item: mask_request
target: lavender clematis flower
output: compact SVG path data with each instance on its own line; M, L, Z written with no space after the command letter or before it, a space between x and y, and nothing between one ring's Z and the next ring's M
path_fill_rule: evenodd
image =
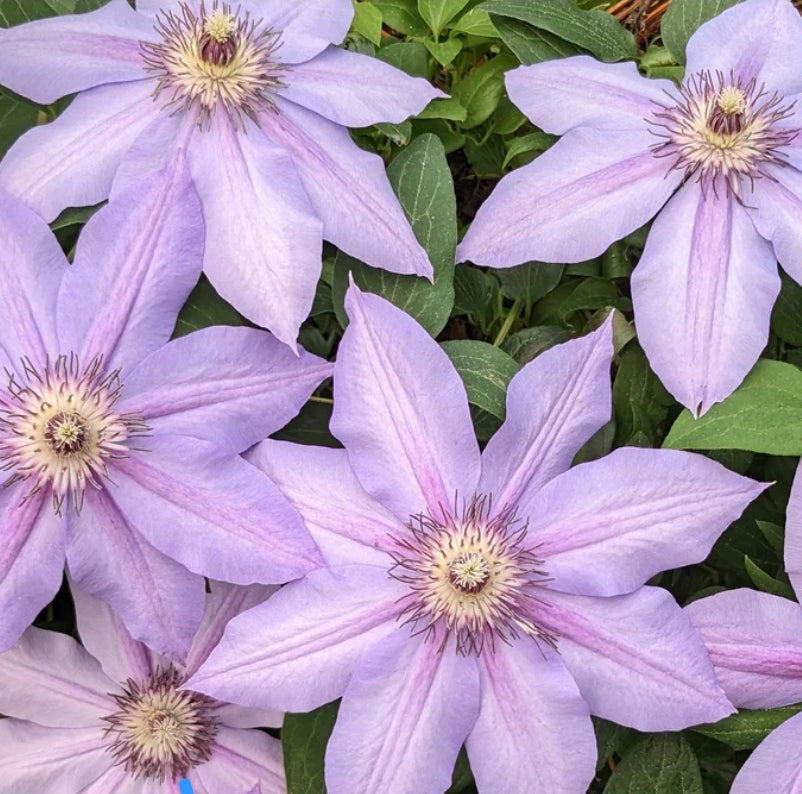
M416 239L389 184L381 158L356 147L346 128L403 120L442 94L421 78L413 78L379 60L330 46L344 38L353 15L352 0L243 0L233 4L211 0L139 0L136 13L125 0L112 0L95 12L43 20L0 31L0 83L38 102L48 103L65 94L80 93L58 120L28 132L14 145L0 165L0 185L50 220L66 206L93 204L134 181L163 162L175 148L184 146L202 202L206 231L204 270L220 294L249 318L292 346L311 306L321 268L322 237L367 263L399 273L433 276L430 261Z
M639 77L635 64L602 64L584 56L520 67L506 76L510 97L538 126L563 138L535 161L505 177L480 210L458 251L458 258L503 268L532 259L572 263L600 255L608 246L658 214L631 281L637 334L652 366L670 392L697 416L728 396L740 384L767 342L771 309L780 287L776 259L796 281L802 283L802 110L796 101L802 89L802 21L789 0L747 0L703 25L688 42L686 77L680 88L667 81Z
M4 791L20 794L177 794L179 778L187 777L195 794L260 791L264 794L282 794L286 789L279 741L254 727L280 726L283 715L232 705L178 687L203 661L220 638L225 623L236 614L266 599L274 588L261 586L239 587L215 583L206 598L202 624L193 639L186 665L156 654L132 638L118 617L104 604L73 588L79 629L84 648L64 634L30 628L15 647L0 655L0 711L9 717L0 721L0 777Z
M740 708L775 708L802 702L802 607L788 599L746 588L720 593L691 603L685 610L707 646L721 685L734 704ZM802 790L802 759L798 750L802 744L802 713L781 724L755 749L736 777L731 790L733 794L752 794L765 791L774 794L800 794ZM802 593L802 465L797 470L787 510L785 549L785 567L798 599Z
M0 192L0 364L8 375L0 390L0 454L8 477L0 495L0 650L8 649L59 589L65 562L78 586L118 610L132 635L181 660L201 619L205 575L239 584L283 582L315 568L320 557L299 515L272 483L237 454L290 420L331 368L328 363L304 352L299 357L267 332L248 328L207 328L169 342L179 310L201 273L201 210L183 158L177 157L170 169L120 195L91 219L80 237L74 263L70 266L45 222L24 206Z
M642 586L659 571L703 560L715 539L764 487L699 455L665 450L620 449L603 459L569 468L577 450L610 418L611 323L587 336L548 350L521 370L509 385L506 420L481 455L474 435L464 386L442 349L411 318L382 299L351 287L345 299L350 320L335 365L335 404L332 429L346 449L325 449L265 440L247 456L272 476L301 512L330 565L282 588L270 601L233 619L218 647L187 685L210 695L288 711L304 711L343 696L326 757L328 792L441 792L449 786L454 760L464 742L480 791L528 792L534 779L542 791L584 792L593 776L596 747L590 713L647 731L671 730L726 715L732 708L718 687L703 646L673 598L661 588Z

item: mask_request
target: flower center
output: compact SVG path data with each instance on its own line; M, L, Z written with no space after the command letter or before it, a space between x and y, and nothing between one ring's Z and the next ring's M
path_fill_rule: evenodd
M217 730L217 721L214 714L218 704L215 700L200 693L177 690L184 678L174 667L159 670L143 683L127 680L123 695L113 695L120 709L103 719L109 724L104 735L110 739L109 750L132 776L174 781L186 775L188 770L210 759Z
M437 638L443 649L451 635L455 636L458 653L479 653L487 646L493 651L496 638L509 642L521 633L553 646L556 639L536 625L528 609L537 598L535 590L548 581L541 562L525 544L526 530L510 510L492 511L491 499L477 495L461 510L436 518L426 515L413 516L408 524L411 535L395 541L398 548L391 554L395 563L389 574L409 586L409 591L401 598L402 614L415 630Z
M253 21L247 12L233 11L229 5L215 0L208 13L203 2L197 14L183 1L175 12L165 10L158 13L156 29L163 39L159 43L141 42L140 47L146 68L154 73L158 81L156 97L164 91L168 98L165 108L196 112L200 127L208 127L212 117L218 110L227 113L237 127L242 128L242 114L254 119L262 111L276 109L273 93L284 85L279 76L288 68L274 58L280 44L280 33L264 25L262 21Z
M7 390L0 393L0 457L5 463L3 469L12 472L4 486L20 481L30 481L29 497L44 487L50 487L54 509L58 514L65 499L70 497L76 510L80 512L86 486L102 487L102 479L108 477L107 460L125 458L130 450L126 442L132 437L144 434L148 429L137 415L118 415L112 410L121 389L118 371L104 376L100 357L94 358L86 369L81 370L76 355L59 356L54 366L47 365L40 372L27 360L23 360L24 383L18 382L15 375L10 375Z
M715 190L728 190L740 198L740 181L745 178L751 181L769 175L768 166L784 166L787 162L786 148L799 132L782 124L791 114L794 102L783 105L779 94L771 94L753 80L744 83L731 75L726 82L723 73L700 72L686 80L680 90L680 96L658 110L651 119L651 131L661 140L652 147L656 156L665 156L673 159L672 167L684 170L687 178L693 176L710 182Z

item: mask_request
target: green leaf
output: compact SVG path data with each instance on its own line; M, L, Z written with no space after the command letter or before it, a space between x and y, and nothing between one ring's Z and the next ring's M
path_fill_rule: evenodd
M781 272L782 287L772 312L771 319L771 327L775 334L788 343L795 346L802 346L802 287L788 277L785 273Z
M620 446L629 443L630 439L638 433L643 433L653 444L658 438L658 428L666 420L669 406L673 405L673 400L650 368L644 352L637 345L631 344L625 349L621 356L613 387L613 404L616 421L616 443Z
M747 572L753 584L758 590L795 601L793 589L789 583L778 580L766 573L762 568L752 561L748 555L744 555L744 564Z
M377 57L382 60L398 68L412 76L430 78L430 55L423 43L408 41L393 43L381 48L377 52Z
M465 264L456 267L454 282L455 291L454 314L464 314L469 315L483 325L492 321L494 304L498 287L497 282L486 272Z
M502 345L502 349L515 359L520 365L524 365L546 350L569 339L571 335L568 330L560 326L537 326L524 329L510 336Z
M678 449L739 449L775 455L801 455L802 451L802 371L788 363L760 359L738 389L727 400L713 406L705 415L695 420L687 409L681 413L670 430L663 446Z
M374 125L376 129L386 136L394 143L399 146L404 146L408 144L412 136L412 124L409 120L398 123L380 122Z
M617 61L636 57L636 48L633 35L622 27L613 16L599 10L582 10L569 0L489 0L478 7L487 11L498 27L497 17L509 17L547 32L588 51L604 61Z
M698 761L691 745L680 733L661 733L646 736L633 743L621 758L604 789L604 794L703 794L702 779Z
M481 37L494 38L498 37L498 32L490 19L489 15L483 9L473 8L465 14L453 25L452 29L453 33L461 33L467 35L472 35Z
M504 351L485 342L472 340L451 340L440 343L465 383L469 402L503 420L505 415L506 401L506 391L509 381L519 369L517 362Z
M433 99L416 118L423 119L431 118L446 119L457 121L464 121L467 116L467 111L458 100L452 97L440 99Z
M673 0L661 21L661 35L663 43L677 62L684 65L686 45L692 34L704 23L728 8L737 4L741 0Z
M469 0L418 0L418 9L421 16L428 25L435 37L439 36L441 32L449 21L455 17L467 4Z
M61 15L86 12L97 9L108 0L0 0L0 26L8 27L37 19Z
M381 43L382 15L378 8L370 2L366 2L362 0L359 2L354 2L354 15L352 23L353 29L378 47Z
M428 33L427 25L422 19L419 14L416 0L373 0L373 3L381 13L385 24L390 28L407 36L422 37Z
M527 156L531 155L530 159L546 150L556 141L557 137L538 131L525 135L512 138L506 143L507 151L502 165L505 170L514 159L525 155ZM517 162L516 167L526 163L521 162Z
M281 738L288 794L325 794L326 790L324 778L324 758L326 745L333 729L337 714L339 704L335 702L323 706L307 714L286 714L281 731Z
M767 710L743 710L716 723L694 726L691 730L722 742L728 745L735 750L744 750L753 749L762 741L776 728L788 719L802 711L802 704Z
M438 62L443 66L450 64L462 49L462 41L458 38L453 38L440 43L429 39L425 40L424 44L427 49Z
M454 301L454 261L457 237L456 206L453 181L442 143L434 134L424 134L417 138L393 160L388 169L388 177L410 222L418 240L427 252L435 272L434 284L411 275L399 275L373 268L341 252L336 256L332 297L338 320L344 327L347 323L343 302L348 283L348 271L352 272L356 282L362 288L383 296L415 318L435 337L442 329L448 320Z
M452 91L452 96L459 101L466 110L468 116L461 126L465 129L469 129L487 120L497 107L501 98L505 94L504 73L517 65L513 58L503 55L498 55L470 72L466 77L455 85Z
M243 325L247 322L237 311L219 296L206 277L202 275L198 283L187 299L178 316L173 334L173 338L185 335L193 331L203 328L216 325L230 325L234 326Z
M36 125L39 119L40 107L34 103L4 88L0 88L0 157L2 157L21 134Z
M50 227L54 232L70 226L85 224L94 213L107 203L105 201L89 207L70 207L63 210L55 220L50 223Z
M513 300L521 298L528 306L541 299L558 285L563 275L564 266L537 262L530 262L517 266L493 270L501 286L501 291L504 296Z
M784 540L785 534L782 526L766 521L756 520L756 524L766 540L778 555L782 555L784 548Z
M494 23L502 40L522 64L532 64L555 59L562 58L585 53L580 47L564 40L555 35L514 19L502 17L494 17Z

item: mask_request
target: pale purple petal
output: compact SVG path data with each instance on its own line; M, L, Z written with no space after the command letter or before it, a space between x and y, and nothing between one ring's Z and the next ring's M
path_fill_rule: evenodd
M101 354L106 371L129 367L166 343L172 333L179 310L196 283L201 271L203 224L199 202L183 158L178 151L170 167L121 194L94 215L82 230L73 265L64 276L58 299L58 326L62 348L77 352L84 363Z
M263 732L252 730L237 730L221 725L215 738L214 754L212 760L191 770L187 777L196 788L195 794L207 791L211 794L239 794L255 784L260 785L262 794L284 794L286 787L280 742Z
M345 450L266 440L247 452L246 459L264 471L298 509L327 562L331 565L344 565L356 563L383 565L389 560L385 553L397 547L391 538L403 535L405 528L399 519L365 492L352 470Z
M802 38L802 22L796 9L786 0L753 0L731 7L699 28L690 39L686 48L686 74L690 75L705 69L714 74L718 71L726 76L732 74L744 84L754 77L759 84L764 82L768 92L789 93L802 90L802 75L799 70L799 42Z
M505 77L509 97L537 126L549 133L561 135L578 125L613 130L631 129L641 131L646 127L646 119L654 113L657 104L666 104L666 92L675 92L673 84L669 80L647 79L640 75L634 62L613 64L602 63L589 56L584 55L521 66L508 72Z
M766 169L771 178L763 178L754 182L751 192L747 192L744 199L744 205L750 218L760 235L772 243L775 255L784 269L795 281L802 284L802 173L794 167Z
M66 110L53 122L35 127L26 133L14 144L0 163L0 187L9 192L29 206L48 221L53 220L65 207L94 205L107 198L117 168L126 152L139 134L159 111L152 98L152 85L146 80L120 85L100 86L77 96Z
M82 644L101 665L107 677L115 682L122 682L128 679L143 680L150 676L156 667L154 654L143 644L134 639L126 628L120 616L115 613L107 603L85 593L71 582L71 593L74 601L78 631Z
M301 107L278 98L279 113L264 113L259 116L260 126L268 137L288 151L293 159L310 201L323 225L323 236L345 252L369 264L392 272L432 277L433 270L427 254L418 242L388 180L383 161L378 155L359 148L350 137L348 130Z
M239 457L201 439L178 435L162 435L147 439L148 451L116 462L114 478L118 486L113 495L127 521L157 548L195 573L238 584L283 582L301 576L319 564L319 554L298 513L265 475Z
M326 751L326 786L329 794L351 794L355 792L381 792L385 794L439 794L449 787L457 754L476 719L479 705L479 679L475 656L457 654L452 644L442 649L436 641L426 642L420 637L411 637L409 627L402 626L368 652L355 669L341 702L336 723Z
M220 294L253 322L268 328L283 342L294 346L300 324L309 313L321 269L322 227L311 206L292 159L268 140L248 121L246 133L236 131L227 119L218 114L210 130L194 133L188 152L193 176L202 202L206 231L205 272Z
M733 708L716 682L712 665L701 641L687 617L668 592L660 588L644 587L632 594L607 598L585 597L544 590L541 594L544 605L534 607L535 623L556 635L558 652L577 683L593 714L641 731L672 731L705 722L715 722L733 712Z
M241 586L215 581L205 599L205 607L201 624L194 638L185 666L186 677L191 676L206 659L222 637L226 625L232 618L264 601L277 590L277 586L259 585Z
M348 32L354 12L350 0L305 0L301 2L294 0L248 0L242 3L243 10L250 10L253 18L263 20L266 26L281 32L281 46L277 55L282 62L292 64L308 61L329 45L340 43Z
M115 710L115 703L109 693L117 687L104 673L97 661L71 637L54 631L45 631L31 626L13 648L0 655L0 713L6 716L27 720L51 727L78 728L93 726L103 729L100 718Z
M635 590L660 571L701 562L707 557L715 540L767 486L732 472L716 462L698 454L669 450L621 448L602 458L568 470L518 506L528 520L528 536L557 590L588 595L617 595Z
M396 601L407 589L388 576L386 570L370 566L355 565L315 571L302 580L288 584L266 602L233 619L229 624L222 640L208 660L185 686L230 702L262 708L299 712L308 711L342 696L355 665L366 650L393 630L399 610Z
M495 653L480 656L481 702L479 716L466 742L471 769L480 791L492 791L499 780L504 780L504 794L531 794L534 780L543 792L585 792L593 777L597 752L596 741L587 705L558 655L526 638L508 645L499 644Z
M21 371L21 358L28 357L37 366L41 366L52 351L58 348L55 321L55 309L59 284L69 266L57 241L47 226L36 214L0 190L0 238L3 242L0 258L0 346L6 354L8 361L17 371Z
M802 609L797 603L771 594L744 589L723 592L693 602L684 609L708 650L719 682L727 695L738 708L777 708L802 701Z
M82 794L85 788L115 762L102 741L102 730L98 726L73 729L46 727L14 719L1 719L0 724L0 780L5 791L15 794L43 794L55 791L52 784L56 781L58 794Z
M609 131L580 127L570 131L556 144L529 164L505 176L481 207L457 251L457 262L469 260L477 264L507 267L535 259L550 262L578 262L600 255L614 242L638 228L657 213L683 177L676 171L669 171L665 162L648 151L654 140L647 130Z
M492 494L497 507L514 505L529 494L533 494L548 481L567 470L580 447L611 418L610 368L612 357L612 327L609 319L596 331L543 352L515 375L508 386L506 420L488 443L482 455L482 473L478 491Z
M695 415L701 414L733 392L749 371L768 341L770 313L781 285L771 244L758 235L745 209L728 194L716 196L711 186L692 181L682 187L654 222L642 256L630 280L638 336L650 364L668 390Z
M751 754L740 770L733 782L730 794L762 794L762 792L776 792L776 794L802 794L802 755L799 751L802 740L802 714L797 714L772 731Z
M61 519L55 515L46 488L28 498L29 490L23 481L0 492L0 525L3 529L0 547L0 612L2 619L0 626L0 652L14 644L39 613L54 597L62 583L65 554L65 544Z
M443 95L426 80L409 76L404 72L376 58L330 46L311 61L295 66L286 81L287 85L279 93L283 97L341 125L352 127L364 127L380 122L399 122L418 113L434 98Z
M78 587L88 594L106 601L121 617L132 636L178 662L185 658L202 615L204 581L156 549L130 527L106 490L88 492L80 516L70 516L70 535L68 539L67 558L70 575Z
M138 80L147 76L140 50L140 40L151 40L156 35L151 21L134 12L125 0L110 0L101 7L89 13L52 17L0 30L0 84L41 104L50 104L60 97L103 84Z
M243 327L210 327L174 340L150 355L125 377L125 393L118 405L118 412L135 411L143 416L155 433L184 433L207 439L233 451L242 451L279 429L295 416L317 386L331 374L332 364L301 349L299 356L267 332Z
M784 566L798 599L802 593L802 463L797 467L786 512Z
M345 445L353 469L364 489L403 521L425 510L434 515L453 504L457 495L469 496L474 492L479 476L479 454L463 383L444 351L417 322L387 301L351 285L344 300L350 322L341 342L335 367L335 401L331 424L332 433Z
M285 713L275 710L258 709L230 704L223 704L216 709L215 716L220 723L231 728L244 729L261 727L274 728L281 728Z

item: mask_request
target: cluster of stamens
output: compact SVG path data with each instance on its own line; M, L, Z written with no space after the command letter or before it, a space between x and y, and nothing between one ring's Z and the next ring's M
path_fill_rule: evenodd
M104 375L101 360L98 356L82 371L77 356L71 355L58 357L53 365L47 364L40 371L27 358L22 361L24 382L19 382L16 375L9 373L8 390L0 393L0 460L4 461L3 470L12 472L4 486L24 481L30 484L29 497L46 487L51 489L54 510L59 513L65 499L70 498L77 512L82 508L86 485L102 488L102 480L109 477L107 461L128 457L130 437L144 435L149 430L137 415L115 413L113 407L119 396L121 386L118 371Z
M217 109L225 111L237 126L241 126L242 114L255 119L259 112L276 109L273 93L284 85L280 76L287 68L274 58L280 44L280 34L258 21L252 20L247 12L234 11L228 3L219 4L214 0L210 11L202 2L198 14L182 1L177 11L162 11L157 18L156 30L163 37L161 42L141 42L141 50L146 66L157 78L156 97L165 94L169 98L165 106L177 111L196 110L199 126L206 127Z
M217 723L214 713L219 704L208 696L191 691L178 691L184 677L172 666L165 669L160 669L144 682L127 681L122 695L112 695L120 710L103 719L109 724L104 734L110 742L109 749L116 759L133 777L175 781L185 776L190 769L210 759L217 731Z
M549 581L541 562L526 543L526 525L516 519L515 512L507 509L494 512L491 499L480 495L473 498L460 509L442 510L438 518L423 514L412 517L408 526L411 534L402 538L395 538L396 548L391 554L396 564L390 569L391 576L408 585L409 591L401 599L401 618L412 626L414 633L424 633L445 648L451 636L455 638L456 649L460 654L479 653L486 647L493 651L497 639L508 642L522 634L555 647L555 638L534 623L531 606L539 601L536 591Z
M794 103L784 104L777 93L771 94L753 79L743 82L731 74L727 77L720 73L699 72L683 82L679 99L672 96L669 104L664 105L652 116L650 129L661 140L652 147L655 155L673 158L672 168L684 170L686 178L694 177L710 185L715 192L730 191L736 198L741 199L741 181L771 176L768 166L784 166L788 161L784 149L798 134L798 130L782 125L791 114Z

